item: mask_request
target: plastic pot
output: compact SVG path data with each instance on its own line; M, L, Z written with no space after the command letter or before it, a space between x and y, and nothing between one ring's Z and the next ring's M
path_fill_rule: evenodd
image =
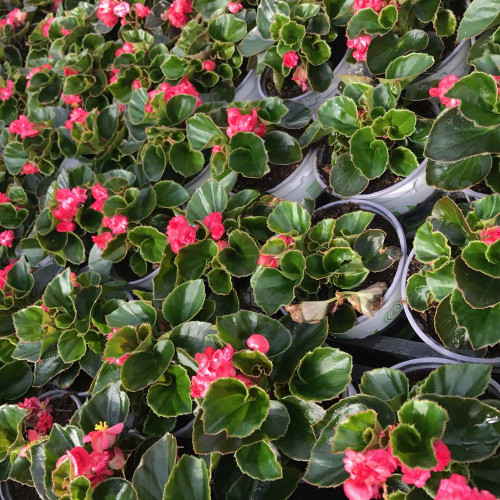
M350 330L333 336L344 339L362 339L375 334L384 329L394 321L399 315L402 310L400 281L403 279L407 252L406 240L404 232L401 226L395 217L385 208L372 202L357 198L353 198L348 201L358 204L363 209L382 216L394 227L398 237L402 256L398 263L396 274L392 283L384 295L382 308L375 312L372 318L365 316L358 318L356 325ZM346 201L338 201L326 205L319 210L332 206L348 202Z
M195 177L183 186L187 191L190 196L207 180L209 179L210 175L210 166L208 165L201 170Z
M472 189L466 189L461 192L466 196L468 202L481 199L488 195L475 191Z
M269 190L269 193L277 197L290 201L300 202L305 198L309 198L313 199L317 198L323 189L316 180L314 173L316 169L316 161L317 163L316 151L309 150L299 167L285 180L273 188Z
M316 111L328 98L340 93L338 89L338 85L340 82L338 75L348 73L351 66L346 61L351 49L347 49L343 57L333 71L333 77L329 87L323 92L308 91L294 98L288 99L289 100L299 102ZM265 78L269 69L262 73L259 78L257 87L258 95L257 99L264 99L268 97L265 87Z
M254 70L251 70L241 82L236 89L234 101L239 101L248 100L252 101L260 99L260 95L257 89L259 80Z
M139 289L149 291L153 291L153 280L155 276L159 273L159 267L150 273L143 277L137 280L128 283L128 289Z
M392 369L399 370L406 374L422 370L433 370L445 365L454 364L460 364L459 361L449 359L437 358L420 358L399 363L391 367ZM497 398L500 398L500 384L491 378L488 387L489 391Z
M459 351L455 352L448 349L436 341L420 328L406 302L406 284L409 265L414 257L414 250L412 250L407 260L404 270L404 278L401 282L401 296L403 300L403 306L406 316L414 331L421 339L424 342L435 351L441 355L458 362L468 362L488 364L495 366L500 366L500 357L492 358L485 358L475 357L466 351Z

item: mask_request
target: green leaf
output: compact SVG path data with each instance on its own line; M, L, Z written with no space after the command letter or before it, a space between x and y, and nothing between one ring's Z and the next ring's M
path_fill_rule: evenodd
M166 166L166 161L165 154L162 148L156 146L150 143L144 150L142 159L143 161L144 172L150 181L156 182L160 180L162 176Z
M257 386L247 387L241 382L234 378L221 378L211 383L207 393L202 403L204 428L207 433L214 434L226 430L228 437L244 437L248 436L262 425L269 410L269 399L265 391Z
M419 393L424 394L428 393L442 395L476 398L484 394L488 386L491 375L491 366L481 364L467 363L462 363L454 365L447 365L441 366L431 372L419 387Z
M158 182L153 186L157 197L157 206L164 208L171 208L180 206L189 200L189 195L183 187L176 182L167 180Z
M287 305L291 303L294 297L294 292L296 284L295 280L290 279L277 269L267 267L262 270L253 281L253 290L256 304L267 314L271 315L277 312L281 306Z
M104 500L138 500L138 494L130 483L124 479L118 478L110 478L98 484L94 489L92 493L93 498L98 498Z
M472 240L474 237L467 223L463 214L456 204L449 198L445 196L435 203L430 219L429 219L435 231L439 231L445 235L450 245L455 246L463 246L467 239Z
M430 68L434 63L434 58L428 54L420 53L414 53L403 56L400 56L390 62L386 69L385 78L391 80L398 80L407 83Z
M189 177L193 176L202 170L205 165L205 160L203 155L201 152L192 150L190 144L186 142L177 142L170 147L169 159L173 169L185 177Z
M368 185L369 181L366 177L364 177L360 170L354 166L350 154L346 153L338 156L335 163L332 168L330 175L330 184L336 194L345 197L350 197L362 193Z
M363 127L354 133L350 141L350 152L354 166L360 170L364 177L370 180L379 177L385 170L388 163L389 157L388 149L384 141L376 139L370 127Z
M42 340L45 335L45 332L42 326L44 312L42 308L38 306L30 306L14 313L13 319L17 337L24 342L36 342Z
M386 136L390 139L395 140L401 140L413 134L416 124L416 115L411 111L403 109L391 109L382 116L377 117L372 124L372 130L375 135L381 137Z
M190 320L200 311L205 300L205 290L203 280L200 279L186 282L178 286L168 295L163 304L162 309L165 318L173 327Z
M182 500L210 500L210 493L209 476L206 464L203 459L188 455L183 455L179 460L171 472L164 493L163 500L175 499Z
M236 461L241 471L251 477L263 481L272 481L281 478L283 474L281 466L277 460L276 456L272 449L270 444L265 441L262 441L240 448L235 454Z
M219 250L214 240L210 239L206 239L201 241L186 245L181 248L175 260L175 263L177 267L178 274L185 280L193 280L202 277L208 265L217 254Z
M218 259L221 265L227 270L230 275L240 277L248 276L255 270L259 256L259 250L255 242L249 234L237 229L231 232L228 239L229 247L225 248L219 252Z
M179 124L188 118L192 113L196 107L197 103L197 98L192 95L179 94L170 98L169 99L166 104L166 115L170 125Z
M361 256L364 266L373 272L379 272L389 267L402 256L401 251L394 247L384 248L384 244L386 235L383 231L376 229L368 229L357 238L352 249Z
M243 39L247 33L247 26L246 22L229 13L223 14L211 20L208 26L208 33L212 38L221 42L237 42Z
M19 293L15 295L20 297L28 294L31 290L34 283L34 279L31 273L31 268L24 256L17 261L7 274L7 285Z
M274 164L286 165L298 162L302 160L302 151L300 146L296 140L293 137L286 133L281 131L271 131L266 134L264 139L267 152L269 156L269 161Z
M158 415L164 417L171 417L191 413L190 380L186 370L182 366L176 365L172 365L167 370L165 377L169 383L160 383L156 384L149 389L147 396L147 402L151 409Z
M240 311L234 314L217 317L216 323L219 336L225 343L230 343L235 350L247 349L247 339L252 335L257 333L263 336L268 340L270 347L267 357L273 357L283 352L290 346L291 340L290 332L279 322L262 314L249 311Z
M334 399L345 390L351 380L352 360L351 356L337 349L326 347L317 347L315 350L305 355L300 362L296 372L291 379L289 385L291 394L299 398L308 401L321 401Z
M267 164L268 156L265 145L264 140L251 132L239 132L231 137L230 142L231 152L229 156L229 168L236 172L240 173L247 177L261 177L270 170Z
M444 298L438 305L434 321L435 330L439 338L445 347L451 350L461 349L470 351L471 345L465 328L459 326L453 313L451 306L451 293L449 296Z
M493 244L489 245L481 241L471 241L462 251L462 258L469 267L475 270L496 278L500 277L500 263L498 257L499 253L500 243L494 242Z
M492 24L498 18L499 4L498 0L473 0L469 5L459 25L457 35L457 42L467 38L471 38L480 34Z
M268 226L271 231L291 236L298 236L304 234L309 230L310 224L310 215L298 202L281 201L268 216Z
M430 222L426 222L421 226L419 227L416 233L414 242L415 254L416 259L425 263L430 263L444 256L449 258L451 254L451 249L444 235L440 232L434 231Z
M58 351L61 358L65 363L70 363L78 360L83 357L86 351L86 344L84 339L79 335L78 331L74 329L70 329L63 332L59 338L58 345Z
M336 97L329 99L322 104L318 110L318 119L321 125L324 129L333 128L340 133L351 137L360 127L357 111L357 106L353 99L345 96L336 96Z
M385 34L393 27L398 17L398 9L393 5L388 5L381 10L380 13L376 13L373 9L369 8L362 9L355 13L353 17L350 20L347 27L347 37L350 39L356 38L362 34L374 35L372 34Z
M186 120L186 131L188 140L194 150L201 150L213 146L216 142L220 142L222 139L222 134L219 128L215 124L210 117L202 113L198 113Z
M392 172L397 175L401 176L406 177L411 174L414 170L418 168L419 164L417 158L413 152L409 149L404 147L398 147L391 150L389 160L389 166Z
M407 378L401 371L388 368L380 368L368 371L363 374L359 388L361 393L371 395L379 398L388 403L394 410L398 410L404 402L408 399L409 391L409 383Z
M186 217L192 221L201 221L208 215L214 212L223 212L227 203L227 195L223 186L215 180L210 179L197 189L188 203L186 209Z
M0 398L7 400L14 400L19 398L25 394L31 387L33 379L31 368L25 361L17 360L9 362L0 367Z
M437 461L433 446L434 440L442 438L448 418L447 412L439 405L431 401L424 401L410 400L404 404L398 412L400 424L392 431L390 440L393 454L409 467L418 467L427 469L437 466Z
M340 216L336 221L334 232L335 236L343 237L349 240L349 236L358 236L364 232L373 219L374 215L373 213L359 210L352 212Z
M134 301L130 301L121 305L111 313L106 316L106 321L109 327L136 326L143 323L148 323L153 325L156 321L156 310L151 305L139 300Z
M139 226L128 232L128 237L131 243L139 247L140 255L146 260L153 263L160 263L167 243L167 238L165 234L152 227L144 226Z
M71 322L73 321L76 315L76 311L73 296L74 287L70 277L70 270L68 268L52 280L47 286L44 293L44 304L49 308L56 308L65 311L67 315L71 318Z
M371 410L362 411L349 416L347 420L340 422L336 428L334 437L332 441L332 453L336 453L343 452L349 449L359 452L363 452L374 441L376 442L378 437L374 430L377 423L377 416L375 411Z

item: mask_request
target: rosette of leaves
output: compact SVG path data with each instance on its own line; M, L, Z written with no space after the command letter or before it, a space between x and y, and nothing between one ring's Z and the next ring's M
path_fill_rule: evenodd
M370 212L359 210L344 214L336 219L324 218L311 225L311 216L299 203L282 201L278 204L267 218L267 226L272 232L291 237L294 244L288 245L280 238L273 236L261 247L260 253L277 259L280 267L259 266L251 278L256 303L268 314L274 314L282 305L286 307L292 318L299 323L315 323L328 316L330 332L341 333L349 330L357 323L357 313L371 317L381 306L389 283L377 282L363 289L363 284L369 275L387 269L401 258L401 249L394 247L385 247L386 233L379 229L368 229L375 215Z
M464 363L453 365L444 365L426 375L412 387L406 375L399 370L381 368L365 372L361 380L359 395L343 399L329 408L322 420L313 426L316 438L303 480L311 484L322 487L335 487L344 483L350 476L344 469L343 459L347 450L353 450L360 453L372 449L387 449L390 443L393 455L403 464L411 468L432 469L437 463L433 445L439 439L447 446L451 454L451 461L442 472L433 472L423 488L409 485L402 480L398 470L387 480L388 493L394 496L414 495L423 498L434 498L441 479L450 477L454 473L468 477L480 489L488 489L498 497L500 484L493 474L499 459L497 452L500 441L500 427L497 420L500 415L496 401L491 399L479 400L488 397L487 387L490 379L491 367L482 365ZM487 429L488 439L481 433Z
M498 293L499 274L496 250L500 245L495 236L487 237L499 225L500 195L494 194L473 202L463 210L447 196L436 203L428 219L417 231L414 242L415 256L419 270L407 279L406 291L408 304L418 321L418 313L434 315L434 331L444 346L453 351L464 351L473 356L486 356L489 348L498 345L500 338L496 317L500 308L500 297Z
M257 74L261 73L267 68L272 71L274 84L279 91L286 77L294 70L283 65L283 56L290 51L296 52L299 56L299 64L303 65L307 72L307 79L310 86L314 91L323 92L328 88L333 77L332 69L328 62L331 56L331 49L327 42L335 40L337 34L329 17L329 7L321 2L313 2L294 4L273 0L259 3L257 10L257 21L256 25L243 40L239 46L239 50L241 54L248 57L258 55Z
M346 85L342 94L326 101L318 110L318 123L313 125L307 135L313 138L323 136L328 132L333 132L328 142L333 145L332 166L330 177L330 184L334 192L343 197L350 197L362 193L367 187L370 181L388 174L399 177L406 177L416 170L423 159L423 151L433 120L419 116L403 105L401 98L401 87L399 83L384 82L377 85L372 85L361 83L350 83Z
M427 184L446 190L458 190L473 186L484 180L494 193L500 190L498 155L500 151L500 101L497 82L491 75L499 76L498 68L492 68L491 63L497 59L497 55L488 55L487 47L496 46L493 41L488 41L470 51L478 67L488 71L492 70L492 75L482 72L475 72L462 78L446 93L446 97L460 99L459 106L444 110L434 122L424 153L429 160L426 169ZM484 56L480 55L481 47L485 47Z
M259 178L270 172L269 164L286 165L302 161L303 151L295 137L297 131L308 125L312 116L311 109L299 103L285 102L275 96L255 102L236 103L241 115L250 114L256 109L258 120L266 126L266 134L262 138L251 132L238 132L229 138L225 132L228 126L227 109L232 106L222 108L212 105L205 108L208 112L198 112L186 121L187 138L193 154L200 155L202 151L209 152L214 145L221 146L222 150L210 156L211 174L218 179L226 177L235 181L238 173L245 177Z

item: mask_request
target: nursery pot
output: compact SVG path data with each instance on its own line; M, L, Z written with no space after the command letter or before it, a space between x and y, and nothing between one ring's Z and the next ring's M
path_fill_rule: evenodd
M442 366L452 364L460 364L459 361L449 359L435 358L419 358L399 363L391 367L393 369L402 371L405 375L416 371L425 370L434 370ZM491 378L487 388L495 397L500 399L500 384Z
M239 101L248 100L252 101L260 99L260 95L257 89L258 85L258 78L254 70L250 70L243 80L241 81L236 90L234 101Z
M395 217L384 207L368 201L356 197L349 200L349 201L357 204L364 210L370 211L383 217L391 224L397 233L402 256L397 265L397 270L393 282L389 287L383 297L383 305L379 310L375 312L372 318L365 316L358 318L356 325L350 330L344 333L334 334L334 336L344 339L362 339L381 331L393 322L399 315L402 310L400 281L403 279L407 252L406 241L404 232L401 226ZM344 201L338 201L323 206L320 210L332 206L348 202Z
M317 163L316 151L309 150L299 167L285 180L273 188L269 190L270 194L288 201L300 202L305 198L309 198L313 199L317 198L322 191L322 187L316 181L314 173L316 169L316 161Z
M407 260L404 270L403 279L401 282L401 296L403 300L403 306L406 316L414 331L421 339L425 343L439 354L457 362L468 362L488 364L495 366L500 366L500 357L490 358L485 358L475 357L466 351L459 351L455 352L448 349L439 343L421 329L415 320L411 311L406 302L406 283L409 266L414 256L414 250L412 250Z
M159 267L150 273L143 277L139 279L132 281L128 283L128 289L139 289L149 291L153 291L153 280L155 276L159 273ZM129 299L132 300L134 299Z
M327 99L339 93L338 86L340 79L338 75L349 72L348 71L346 60L350 53L350 49L347 49L342 59L333 70L333 77L328 89L323 92L317 92L312 90L305 92L299 96L287 100L299 102L305 105L314 111L318 109ZM259 99L264 99L268 97L265 85L266 75L272 69L268 69L260 75L257 88Z
M465 196L469 202L481 199L488 195L483 193L475 191L472 189L466 189L461 192L465 195Z
M187 191L191 197L195 191L207 180L210 178L210 166L208 165L201 170L198 174L183 186Z

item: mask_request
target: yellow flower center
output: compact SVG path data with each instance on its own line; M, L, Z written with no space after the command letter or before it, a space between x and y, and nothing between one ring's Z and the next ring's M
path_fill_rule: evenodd
M109 428L107 422L104 422L100 421L99 423L95 425L95 430L98 431L103 431Z

